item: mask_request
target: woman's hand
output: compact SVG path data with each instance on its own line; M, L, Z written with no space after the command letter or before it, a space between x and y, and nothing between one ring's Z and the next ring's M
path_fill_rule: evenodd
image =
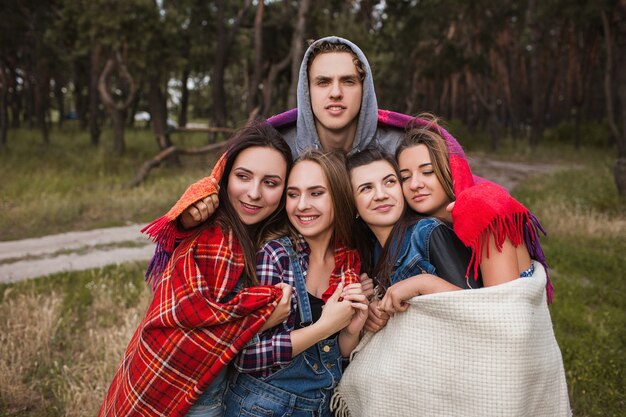
M287 319L290 313L291 309L291 298L293 290L293 287L285 283L280 283L275 286L281 289L283 293L281 298L278 302L274 310L266 322L265 322L260 331L261 332L273 327L281 323Z
M323 330L324 337L321 339L329 337L347 326L350 322L354 313L354 309L351 301L345 300L339 301L339 300L344 289L343 284L339 284L333 295L328 300L324 306L321 316L317 323Z
M368 300L363 291L363 284L355 283L357 284L351 284L345 287L341 295L344 301L350 301L354 310L354 314L350 322L343 330L345 333L352 335L359 335L368 317Z
M361 288L363 293L366 297L370 302L373 297L374 293L374 283L372 279L366 274L368 273L362 273L360 276Z
M365 330L375 333L382 329L387 323L390 317L387 313L383 311L378 308L379 300L375 299L370 304L368 310L368 316L364 326Z
M208 196L203 199L199 200L187 207L179 217L180 223L184 229L191 229L203 223L215 213L219 205L218 193L215 193ZM213 183L219 192L219 184L215 178L211 178Z
M408 309L409 305L406 301L420 294L421 281L424 274L411 277L390 286L383 297L378 306L380 310L385 312L391 316L398 312L403 312Z
M435 294L433 293L462 290L462 289L435 275L429 274L419 274L406 279L395 284L389 287L385 295L379 304L378 308L383 311L392 316L397 312L403 312L407 310L410 305L405 302L416 296L420 295Z

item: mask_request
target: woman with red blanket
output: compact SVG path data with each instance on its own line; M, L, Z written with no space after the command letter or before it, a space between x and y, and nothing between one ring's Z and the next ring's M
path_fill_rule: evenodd
M210 178L189 188L170 212L146 228L159 244L159 250L173 251L166 265L159 264L159 258L150 265L149 274L154 293L152 301L129 344L100 410L99 416L184 416L194 404L193 414L211 415L212 410L221 413L221 402L225 385L225 367L233 358L258 332L282 322L290 312L291 288L288 284L259 286L255 268L256 245L260 237L284 223L285 185L292 162L291 151L278 132L265 122L242 128L231 141L227 150L213 170L212 177L219 182L219 196L221 205L209 222L189 233L177 230L175 219L188 204L215 190L215 183ZM197 401L206 390L206 403ZM177 239L179 244L172 250Z
M391 314L405 310L408 306L405 301L415 296L437 292L497 285L522 277L532 276L534 269L527 245L532 246L538 259L544 258L538 249L537 232L538 224L525 207L510 197L504 189L494 184L478 185L470 197L462 196L462 208L466 212L460 217L457 212L455 223L448 207L456 198L456 193L463 195L461 174L456 170L457 177L453 178L451 166L459 156L450 154L437 119L433 115L425 114L417 117L395 151L399 176L396 188L401 190L407 205L413 212L431 218L418 221L427 225L418 227L420 238L425 240L421 252L433 251L433 247L439 242L436 237L443 243L436 247L430 257L436 258L434 263L446 266L437 270L440 278L417 273L395 277L377 308ZM456 244L457 239L452 229L448 229L448 236L445 240L435 233L444 230L453 223L456 232L468 248ZM393 264L390 250L383 250L379 264ZM477 236L469 240L468 223L478 230ZM372 174L372 169L368 165L357 168ZM492 219L484 225L475 225L483 218ZM450 269L450 264L456 265L456 271L440 271L440 269ZM421 271L432 272L427 261ZM391 230L397 221L389 222L387 229ZM548 286L548 299L552 292ZM454 257L459 251L463 256ZM426 261L430 254L423 254ZM476 278L468 279L471 274ZM356 170L352 170L353 178Z

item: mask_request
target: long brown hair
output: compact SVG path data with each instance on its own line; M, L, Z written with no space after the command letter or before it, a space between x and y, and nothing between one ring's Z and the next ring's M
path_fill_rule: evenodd
M336 245L344 245L350 247L354 247L353 235L353 222L356 212L354 201L352 196L351 187L347 173L345 162L345 156L339 152L325 152L315 149L308 149L297 158L294 166L304 161L308 161L313 162L320 166L328 184L328 189L332 202L334 215L332 243ZM287 235L291 237L294 242L296 242L297 231L288 221L282 230L275 230L271 236L267 236L267 240L273 239Z
M293 164L291 150L278 131L266 122L255 122L237 131L231 139L227 151L227 158L223 174L219 183L220 187L218 195L220 203L215 216L215 220L223 229L232 230L243 252L244 262L245 286L258 285L256 274L256 251L262 235L280 226L286 222L285 209L285 194L284 190L278 207L268 218L255 225L247 226L242 222L228 197L228 190L229 176L237 156L244 150L253 147L264 147L274 149L280 153L286 162L286 175L288 176Z
M400 218L393 227L379 257L378 261L374 263L374 254L373 249L377 239L367 224L359 217L355 223L355 239L357 243L357 249L361 258L361 270L366 273L386 289L391 281L391 274L400 250L400 243L404 238L405 233L410 226L423 218L410 210L405 203L403 212ZM398 179L400 179L400 171L396 160L389 154L376 147L368 147L362 151L349 156L347 160L347 166L350 176L355 168L367 165L379 161L384 161L391 165Z
M399 143L395 153L396 160L398 160L401 153L408 148L422 144L426 146L428 150L434 172L442 186L446 194L451 200L455 199L454 191L447 146L445 140L439 132L440 126L440 120L435 116L428 113L422 113L416 117L427 122L425 125L417 125L415 122L408 125L406 133Z

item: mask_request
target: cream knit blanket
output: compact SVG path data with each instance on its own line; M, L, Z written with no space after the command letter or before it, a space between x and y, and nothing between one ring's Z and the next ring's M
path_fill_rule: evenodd
M368 333L354 351L352 360L335 392L332 403L336 416L367 417L408 416L443 417L456 416L499 417L506 416L551 417L571 415L562 358L553 331L545 296L546 275L542 265L535 261L535 274L530 278L522 278L502 285L481 289L442 293L412 298L409 310L392 317L384 329L375 334Z

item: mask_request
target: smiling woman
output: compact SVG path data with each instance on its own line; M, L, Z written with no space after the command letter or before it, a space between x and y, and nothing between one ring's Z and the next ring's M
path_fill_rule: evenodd
M343 159L339 154L326 154L313 150L304 153L296 163L288 179L286 209L290 223L273 239L266 242L257 255L257 274L261 284L272 285L283 283L292 286L295 294L287 320L260 333L257 343L249 343L234 362L236 371L230 381L225 399L227 417L244 415L291 415L295 417L315 415L330 417L329 402L332 391L342 375L342 362L358 343L361 330L367 316L367 297L363 294L359 280L359 260L355 250L351 249L352 239L351 228L354 217L354 207Z
M275 149L260 147L250 147L240 153L229 176L229 184L227 189L228 199L243 223L247 225L255 224L266 218L276 210L282 198L285 180L285 172L282 154Z
M288 314L291 288L283 284L259 286L254 265L255 243L269 229L284 222L284 186L292 162L291 151L278 132L266 123L257 123L241 129L229 143L228 149L214 168L212 176L219 181L221 204L213 218L198 229L188 233L176 248L164 268L152 269L154 294L150 305L130 342L100 410L100 416L126 415L133 416L189 415L207 417L222 416L222 399L226 384L226 366L234 356L257 332L282 322ZM194 194L196 189L191 188L187 193Z

